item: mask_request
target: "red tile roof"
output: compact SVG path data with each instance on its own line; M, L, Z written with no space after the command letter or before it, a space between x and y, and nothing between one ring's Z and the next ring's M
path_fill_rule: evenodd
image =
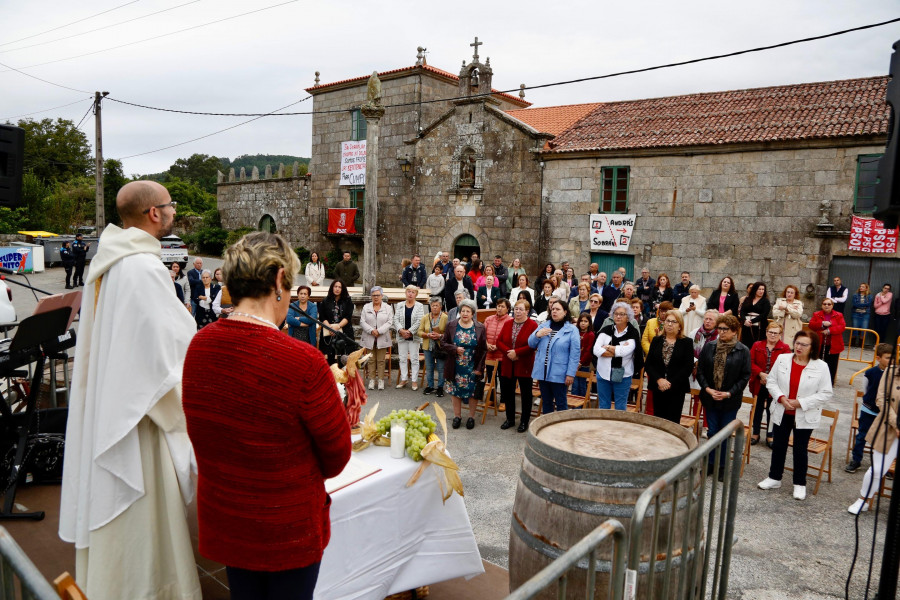
M380 78L391 75L399 74L408 71L412 73L419 69L454 82L459 82L459 76L435 67L426 64L422 66L412 66L384 71L378 73ZM329 88L353 82L362 82L367 80L372 75L365 75L334 82L318 85L304 89L308 93L313 94L325 91ZM519 106L526 107L531 106L531 103L511 94L504 93L492 88L493 95L504 99Z
M504 111L509 115L541 132L558 135L573 125L580 119L601 105L601 103L587 103L549 107L521 109Z
M887 135L889 111L886 101L887 76L698 94L641 100L603 103L548 143L551 152L570 152L615 149L620 150L767 142L787 140L806 140L860 136ZM529 113L533 110L511 113Z

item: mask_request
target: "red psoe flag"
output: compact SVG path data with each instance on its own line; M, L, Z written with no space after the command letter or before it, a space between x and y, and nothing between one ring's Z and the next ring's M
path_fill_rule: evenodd
M328 229L329 233L344 234L353 234L357 233L355 226L355 218L356 208L329 208L329 220Z

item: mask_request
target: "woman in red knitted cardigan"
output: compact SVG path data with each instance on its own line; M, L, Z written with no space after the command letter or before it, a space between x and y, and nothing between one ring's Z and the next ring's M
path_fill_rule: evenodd
M198 465L199 554L226 566L232 599L312 598L322 555L330 536L329 499L323 481L340 473L350 458L351 445L349 428L332 375L320 351L279 332L288 310L293 275L300 269L296 255L280 235L258 232L247 235L225 252L224 276L235 307L232 315L201 330L191 341L185 360L183 378L183 406Z

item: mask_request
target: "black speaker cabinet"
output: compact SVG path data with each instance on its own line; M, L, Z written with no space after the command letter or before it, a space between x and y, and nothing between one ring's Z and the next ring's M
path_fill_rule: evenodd
M9 125L0 125L0 207L16 208L23 205L22 187L25 135L24 129Z

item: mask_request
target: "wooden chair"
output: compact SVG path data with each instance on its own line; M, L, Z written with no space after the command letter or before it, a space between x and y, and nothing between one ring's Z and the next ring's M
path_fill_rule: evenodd
M808 475L816 480L816 484L813 490L813 495L817 494L821 481L823 475L827 473L829 484L832 480L832 453L833 439L839 415L839 410L822 409L822 416L832 420L827 439L820 438L814 436L810 438L808 449L808 454L822 455L822 459L819 466L813 465L811 459L808 468ZM793 446L793 435L789 442L789 446ZM785 470L792 471L793 469L786 466Z
M586 391L584 395L579 395L567 393L567 404L569 408L590 408L591 396L591 390L594 382L596 381L592 365L587 371L577 370L575 377L586 380Z
M484 392L481 398L477 400L476 409L476 413L480 411L482 415L481 424L485 423L488 411L493 410L494 417L498 415L498 402L489 402L492 395L496 388L496 380L499 367L499 360L485 360L485 371L487 371L487 367L492 367L491 371L491 375L484 389Z
M698 402L689 404L688 407L687 412L683 412L679 423L684 427L692 430L698 442L700 438L700 416L702 405L698 400ZM695 396L699 397L699 390L691 390L691 398ZM689 405L694 404L694 409L692 413Z
M640 372L639 377L632 379L626 411L631 412L639 413L643 412L644 379L645 373L643 369Z
M87 600L87 596L83 592L76 583L73 577L68 572L64 572L53 581L57 592L61 600Z
M850 431L848 441L846 457L846 462L849 463L851 459L851 455L853 447L854 446L859 427L859 418L861 399L864 394L862 391L856 391L856 395L854 399L854 404L851 417ZM871 451L871 445L866 441L864 449L864 453L867 454Z
M742 405L750 405L750 412L749 417L744 426L745 436L740 476L742 476L745 466L749 464L750 460L751 446L751 436L756 407L756 397L748 396L744 396L742 399Z

